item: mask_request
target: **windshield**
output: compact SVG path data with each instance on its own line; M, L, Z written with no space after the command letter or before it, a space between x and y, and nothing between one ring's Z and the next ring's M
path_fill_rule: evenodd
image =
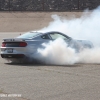
M16 38L32 38L40 34L39 32L28 32L26 33L21 35Z

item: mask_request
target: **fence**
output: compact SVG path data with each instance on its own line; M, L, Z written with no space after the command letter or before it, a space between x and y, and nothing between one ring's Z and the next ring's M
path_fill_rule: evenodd
M100 5L100 0L0 0L0 11L71 11L75 10L73 11L83 10L87 8L91 10L95 8Z

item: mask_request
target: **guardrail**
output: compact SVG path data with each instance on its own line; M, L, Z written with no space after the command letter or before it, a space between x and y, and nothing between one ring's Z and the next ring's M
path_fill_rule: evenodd
M74 11L83 10L87 8L91 10L95 8L100 5L100 0L0 0L0 11Z

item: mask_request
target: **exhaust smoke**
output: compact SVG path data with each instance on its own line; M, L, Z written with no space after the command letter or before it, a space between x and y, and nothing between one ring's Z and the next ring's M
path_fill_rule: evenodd
M50 22L49 26L46 27L40 30L41 31L58 31L63 33L75 39L79 39L79 40L83 39L91 41L93 43L94 47L93 49L85 49L82 51L78 53L75 52L75 50L69 47L67 47L67 44L62 39L58 39L54 41L47 44L43 44L43 45L45 48L43 49L39 48L37 52L37 55L35 55L35 58L47 64L64 65L72 64L77 63L100 63L100 7L98 7L98 8L92 11L90 11L86 10L80 18L71 18L70 20L65 18L62 18L56 15L52 15L52 18L55 20L52 22Z

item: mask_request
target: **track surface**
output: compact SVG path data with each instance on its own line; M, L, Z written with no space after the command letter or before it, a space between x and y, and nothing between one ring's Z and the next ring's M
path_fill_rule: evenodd
M0 97L0 100L100 100L100 64L78 64L62 66L37 65L29 64L24 65L26 64L21 65L17 64L10 64L6 61L1 58L0 59L0 94L19 94L23 95L19 98L20 97ZM3 38L14 37L19 35L19 33L9 33L5 32L7 33L0 33L0 44L2 39Z

